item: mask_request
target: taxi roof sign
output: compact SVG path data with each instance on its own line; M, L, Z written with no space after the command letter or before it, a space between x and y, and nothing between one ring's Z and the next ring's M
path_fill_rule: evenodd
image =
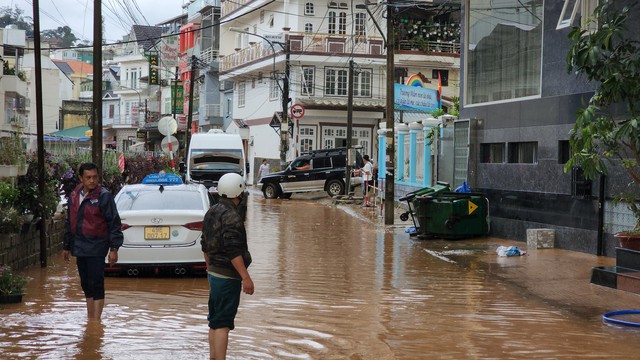
M150 174L145 177L141 183L148 185L178 185L183 184L181 177L175 174L161 172L157 174Z

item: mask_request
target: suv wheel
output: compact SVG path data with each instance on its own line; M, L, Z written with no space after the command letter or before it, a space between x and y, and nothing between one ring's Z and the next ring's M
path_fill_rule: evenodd
M270 199L274 199L278 197L279 193L279 189L273 184L265 184L263 188L263 194L265 198Z
M332 197L343 194L344 188L344 184L339 180L330 180L326 187L328 195Z

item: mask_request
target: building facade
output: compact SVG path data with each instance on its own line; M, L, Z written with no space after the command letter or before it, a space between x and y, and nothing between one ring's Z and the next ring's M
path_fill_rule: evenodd
M615 188L629 180L621 170L614 168L605 183L586 181L578 168L565 174L563 168L570 156L569 133L575 123L577 110L590 100L596 85L567 71L566 57L569 46L568 36L572 26L581 26L588 30L598 0L568 1L534 1L502 0L492 2L463 1L464 31L463 41L461 105L459 126L467 129L468 165L464 172L472 187L487 194L490 201L492 235L526 240L526 230L532 228L550 228L555 230L556 246L592 253L603 247L603 254L613 255L615 244L611 235L632 224L633 217L611 201ZM638 34L637 8L629 32Z

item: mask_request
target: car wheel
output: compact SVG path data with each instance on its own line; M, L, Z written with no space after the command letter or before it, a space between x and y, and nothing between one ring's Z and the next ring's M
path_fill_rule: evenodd
M263 186L263 194L265 198L269 199L273 199L277 198L279 193L279 189L273 184L267 184Z
M283 193L279 196L283 199L290 199L292 195L292 193Z
M344 186L344 184L339 180L331 180L327 185L327 187L326 187L328 195L332 197L343 194Z

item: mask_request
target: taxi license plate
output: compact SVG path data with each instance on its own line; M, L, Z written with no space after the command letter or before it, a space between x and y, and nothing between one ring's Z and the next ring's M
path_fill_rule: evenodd
M145 235L145 239L148 240L166 240L170 239L170 227L166 226L155 226L151 227L145 227L144 233Z

